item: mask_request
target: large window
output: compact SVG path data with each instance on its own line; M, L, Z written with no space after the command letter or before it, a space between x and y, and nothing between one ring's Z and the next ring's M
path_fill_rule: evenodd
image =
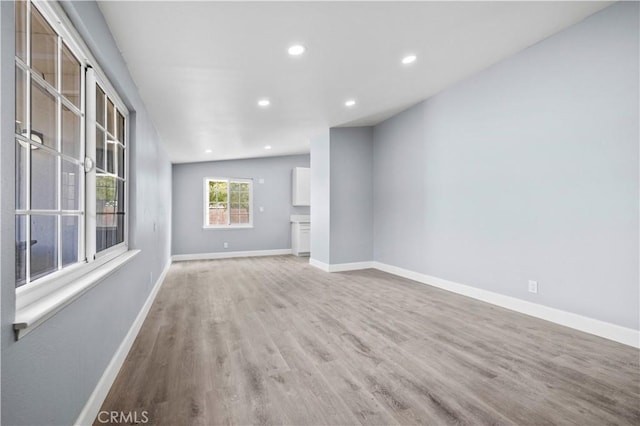
M25 0L16 2L15 88L16 242L16 287L30 288L39 283L64 275L65 271L95 261L99 252L126 250L126 224L125 217L127 112L107 82L100 78L83 58L90 57L70 29L64 26L52 6L45 2L35 3Z
M253 223L252 194L252 181L247 179L205 178L204 221L204 228L214 228L251 227Z

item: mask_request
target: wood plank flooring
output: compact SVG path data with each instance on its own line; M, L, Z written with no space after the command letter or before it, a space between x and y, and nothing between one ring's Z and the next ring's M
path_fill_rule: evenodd
M374 270L329 274L309 266L306 259L289 256L266 257L174 263L141 330L101 410L138 413L138 421L145 410L150 425L236 425L469 424L572 425L640 424L640 358L636 349Z

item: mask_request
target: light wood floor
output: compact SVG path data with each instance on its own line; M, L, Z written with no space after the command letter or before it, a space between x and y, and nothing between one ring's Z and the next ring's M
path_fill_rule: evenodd
M639 350L374 270L327 274L308 265L306 259L282 256L174 263L132 349L101 410L148 412L149 424L175 425L270 424L315 425L388 424L517 424L526 425L553 424L597 425L614 424L640 425L640 375Z

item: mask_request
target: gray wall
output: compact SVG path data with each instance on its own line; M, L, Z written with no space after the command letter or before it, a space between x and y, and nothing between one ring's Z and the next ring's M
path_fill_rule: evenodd
M353 128L334 128L330 130L330 177L331 181L330 202L330 263L335 264L368 261L372 260L373 254L373 131L372 127L355 127Z
M431 219L432 210L426 210L425 171L423 105L419 104L374 128L373 198L375 207L374 212L374 259L396 266L419 272L424 264L425 254L423 250L425 222Z
M374 128L375 260L636 329L639 325L639 179L638 151L639 82L638 3L619 3L485 71L478 74ZM536 295L526 292L528 279L538 280L540 292Z
M309 214L309 207L293 207L291 184L293 167L309 167L310 161L309 155L298 155L252 159L182 164L173 164L173 254L189 254L281 249L291 249L290 214ZM204 180L208 177L253 178L253 205L254 209L253 228L243 229L203 229L204 189ZM223 242L228 242L228 249L223 248ZM264 183L260 184L258 179L264 179ZM264 207L264 212L259 211L260 206Z
M328 130L310 139L311 157L311 228L310 255L311 259L327 264L330 264L330 221L331 217L330 212L331 184L330 173L330 132Z
M2 287L1 297L2 309L1 337L2 373L2 425L68 425L74 422L141 308L170 256L171 166L124 63L95 2L64 2L65 9L132 113L131 125L130 237L130 245L143 251L135 259L38 327L18 342L14 341L12 326L15 312L14 263L13 187L14 183L13 101L13 2L0 2L0 43L2 47L0 55L0 117L1 121L0 148L1 245L2 249L0 268Z

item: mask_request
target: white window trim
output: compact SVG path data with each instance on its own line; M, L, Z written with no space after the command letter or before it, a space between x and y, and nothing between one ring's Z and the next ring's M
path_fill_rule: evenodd
M21 338L134 258L141 250L129 250L128 245L129 199L129 169L130 155L125 155L125 212L126 212L124 241L97 254L88 252L95 251L95 234L93 250L89 250L87 245L91 232L87 232L91 202L83 193L85 226L82 230L84 237L81 242L81 248L86 256L85 260L65 267L44 277L35 280L16 289L16 308L14 324L16 339ZM86 67L92 68L99 83L125 117L126 126L125 135L129 135L129 112L86 45L58 3L40 0L32 0L31 4L36 4L38 9L52 27L64 40L68 47L79 58L83 73ZM95 126L89 128L88 112L89 106L88 81L83 74L81 90L81 100L85 116L81 130L82 151L88 156L86 134L93 134L95 139ZM88 173L84 180L85 189L91 184ZM93 205L93 220L95 224L95 205ZM130 148L129 138L126 137L128 151ZM95 140L94 141L94 159L95 163ZM95 187L95 172L93 183Z
M253 196L253 179L243 178L215 177L205 177L203 181L203 229L208 230L222 230L245 229L249 229L253 228L254 207ZM249 223L245 224L232 224L228 223L227 225L212 225L208 224L209 204L209 181L224 181L231 182L248 183L250 188L249 193L250 212L249 213ZM228 198L228 211L227 215L229 219L230 209L230 195Z
M32 299L31 303L16 309L16 314L14 322L14 328L16 339L20 339L46 320L78 298L139 254L141 250L126 250L111 258L104 257L99 261L94 262L89 270L82 265L74 265L79 267L75 268L63 278L59 278L48 284L55 286L55 291L49 291L43 296L39 297L36 291L25 294L23 298L23 304L28 298Z

